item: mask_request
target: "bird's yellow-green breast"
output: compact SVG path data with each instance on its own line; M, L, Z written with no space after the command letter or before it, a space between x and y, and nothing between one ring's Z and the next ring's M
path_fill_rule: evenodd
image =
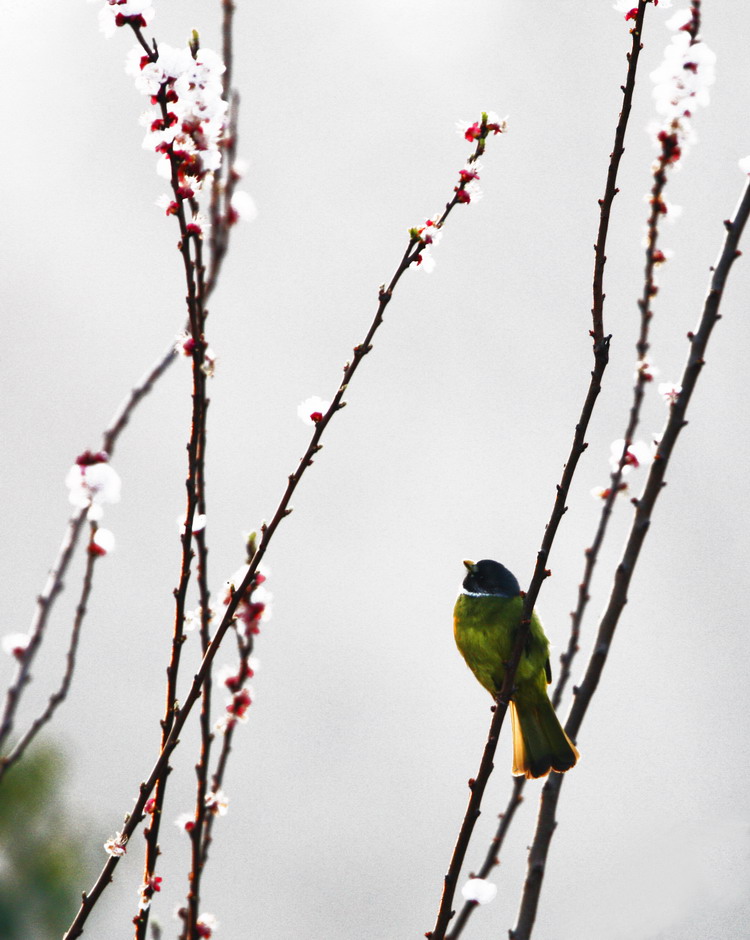
M464 561L467 573L454 609L454 635L459 650L479 682L495 697L503 684L506 664L512 657L520 626L523 604L519 584L510 571L496 561L486 559L475 563ZM578 762L578 751L561 726L547 694L547 686L551 679L548 642L536 612L531 617L530 630L516 674L510 708L513 736L513 773L531 778L543 777L551 770L563 773Z
M460 593L454 608L454 634L457 647L480 683L494 696L499 690L504 677L504 665L511 657L516 640L523 602L521 596L505 597L467 593ZM550 646L535 612L532 616L530 634L516 674L516 685L531 683L538 686L540 676L545 676Z

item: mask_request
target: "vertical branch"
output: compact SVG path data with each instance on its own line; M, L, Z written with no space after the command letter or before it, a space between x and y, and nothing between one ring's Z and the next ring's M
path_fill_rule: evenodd
M80 533L88 512L88 507L82 507L70 520L59 551L43 589L37 600L37 609L30 631L30 641L20 661L18 671L6 694L6 704L0 724L0 751L13 729L16 711L25 687L31 679L30 668L41 644L55 600L64 588L64 578L74 554ZM134 409L150 391L175 358L173 344L169 348L123 401L104 432L100 449L111 457L120 435L128 423ZM23 736L24 749L65 698L71 683L75 664L75 653L85 612L85 603L81 615L74 625L73 632L78 634L70 639L74 657L68 659L68 668L63 680L62 694L56 693L50 701L54 703L49 715L45 714L38 725ZM0 781L10 765L22 755L0 757ZM93 570L86 594L88 599L93 582Z
M592 336L596 344L604 339L603 311L605 298L604 287L604 271L607 259L606 254L606 244L613 201L618 192L617 179L621 158L624 153L626 133L631 110L639 57L642 46L641 40L646 6L650 0L639 0L634 24L631 29L632 43L630 52L626 55L628 66L625 83L621 88L623 95L622 105L611 154L603 198L599 200L600 216L596 242L594 248L595 252L594 271L592 290L593 297L592 316Z
M231 207L232 196L238 178L234 169L237 149L238 133L239 93L232 87L234 58L233 31L235 7L234 0L222 0L222 53L225 66L224 81L229 108L228 132L223 140L224 156L221 165L215 174L211 193L210 214L211 221L210 240L210 266L205 293L206 299L210 296L216 284L229 243L230 230L237 218Z
M211 365L206 358L205 322L207 314L205 307L205 269L203 263L201 233L188 223L185 208L186 200L195 214L197 206L192 195L186 195L180 175L184 157L171 142L166 149L170 164L174 212L178 221L181 237L178 246L183 262L187 292L186 300L188 317L193 382L191 428L188 445L188 465L186 479L187 504L182 539L182 557L179 583L175 591L175 612L171 656L167 671L167 685L164 717L161 722L161 752L165 752L177 709L177 685L184 634L185 607L194 554L192 545L196 513L201 514L199 507L205 508L205 460L207 396L206 381ZM143 881L139 910L133 919L135 940L145 940L150 912L150 900L154 890L156 863L160 853L158 839L168 775L171 769L167 760L154 782L155 792L151 807L151 822L143 832L146 844ZM201 614L206 623L209 615L209 602L206 575L207 552L204 534L197 540L200 593L205 603ZM162 83L156 97L165 126L169 126L168 92L166 83ZM132 27L143 47L147 49L139 24ZM159 61L156 44L149 52L150 62Z
M679 435L686 423L686 411L704 363L704 355L713 329L720 318L719 308L731 266L739 255L738 244L750 214L750 185L747 185L732 221L726 222L727 234L712 276L697 333L689 333L690 350L683 374L681 391L673 404L641 497L635 501L635 511L628 539L614 578L609 602L600 622L594 649L589 660L585 675L576 695L565 730L573 739L577 736L602 674L618 622L627 600L627 592L647 534L656 502L665 484L664 476ZM556 809L563 780L562 775L552 775L543 787L536 833L530 850L528 875L524 887L516 926L510 935L512 940L529 940L536 916L547 857L556 824Z
M170 713L170 732L162 735L163 745L147 780L141 783L135 803L115 841L119 851L111 852L90 892L83 893L81 905L63 939L72 940L81 935L89 915L111 881L127 842L148 811L152 816L150 831L156 826L162 808L151 795L158 783L168 772L170 757L179 740L179 736L210 674L214 659L227 631L233 626L238 607L256 578L259 567L281 521L291 513L291 499L305 473L322 447L321 439L334 414L345 406L344 396L363 359L371 352L375 335L382 324L386 309L401 278L412 264L418 264L427 245L419 230L411 230L405 251L388 285L380 287L375 315L362 342L354 347L352 359L345 365L342 378L329 407L317 417L310 441L294 472L289 475L285 489L270 522L261 527L260 538L241 584L237 587L213 636L181 707ZM436 230L441 228L456 205L471 201L466 189L471 177L462 176L443 212L432 224ZM482 121L471 128L477 148L469 159L473 163L485 149L488 132L501 133L503 128L488 124L488 116L484 113ZM189 549L190 519L186 525L183 545ZM182 626L177 617L175 627L181 631ZM155 843L155 837L151 834L147 841Z
M659 220L665 209L663 194L667 179L667 168L672 161L672 145L662 140L661 152L655 167L650 199L651 207L647 224L647 243L643 290L638 302L640 313L640 329L636 343L637 369L628 421L623 436L623 447L617 466L611 475L609 487L602 493L604 502L593 541L586 550L584 572L579 588L576 608L571 615L571 628L567 649L560 655L561 675L552 699L555 708L559 705L565 687L569 679L572 661L578 649L581 625L590 596L589 592L593 574L617 497L627 486L623 480L624 471L631 459L629 451L640 421L640 414L646 386L651 380L646 359L650 347L649 338L650 324L653 314L650 308L651 299L656 295L655 266L663 260L663 253L657 249Z
M506 666L503 684L497 696L487 740L477 776L469 781L470 797L444 881L443 891L434 928L424 935L432 940L444 940L449 923L454 914L452 906L459 875L475 824L481 812L481 803L485 788L494 767L493 760L506 712L514 690L515 677L529 633L532 612L543 581L551 574L546 565L560 522L567 509L566 501L575 471L581 455L587 446L584 439L601 385L602 377L608 363L609 337L605 337L602 342L594 345L595 364L569 455L557 488L552 510L539 551L530 586L525 594L516 643L511 657Z
M5 705L0 728L0 748L4 745L13 729L16 713L24 688L30 680L30 669L36 654L42 642L51 609L56 598L63 589L63 577L70 563L88 511L88 506L80 509L70 520L57 556L43 589L37 600L37 610L30 631L28 644L20 659L16 674L7 691ZM8 767L7 758L1 758L0 763L0 778Z
M606 245L613 201L618 192L617 179L632 103L639 57L642 46L641 38L647 0L639 0L634 26L631 30L632 41L625 84L622 86L623 100L607 174L604 196L599 201L599 223L595 247L591 336L593 341L594 367L572 445L541 546L531 584L525 598L520 627L514 654L508 666L503 687L498 697L479 771L476 778L469 781L470 798L444 883L444 887L435 926L426 936L435 940L443 940L454 912L452 906L458 879L474 826L480 814L481 801L486 783L493 769L493 759L504 717L513 689L515 674L529 630L531 614L542 583L549 573L546 565L558 525L567 509L565 502L579 458L587 446L584 439L608 361L609 337L604 335L604 271L606 263ZM482 866L480 877L485 877L497 862L499 849L521 799L524 782L514 781L513 791ZM459 936L477 904L469 900L464 906L451 934L451 940ZM561 694L567 673L557 683ZM577 636L570 642L577 648Z
M94 567L99 555L93 548L90 540L88 557L80 596L77 606L66 659L67 665L60 684L56 691L51 694L43 712L34 720L29 728L8 754L0 758L0 781L6 771L21 758L29 745L43 726L50 721L59 705L67 696L73 677L80 634L93 582ZM91 540L96 532L96 523L91 523Z

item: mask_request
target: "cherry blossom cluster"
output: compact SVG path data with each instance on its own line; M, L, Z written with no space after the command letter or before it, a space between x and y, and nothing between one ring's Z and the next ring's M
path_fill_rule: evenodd
M213 731L218 734L225 734L239 723L245 723L248 718L248 711L254 699L254 693L248 682L258 667L258 661L250 654L252 638L260 632L260 624L269 620L271 616L272 594L264 585L268 572L258 569L235 610L235 621L243 625L244 639L240 644L241 652L239 663L236 667L226 666L218 672L217 681L228 693L223 714L217 719ZM224 603L228 605L249 569L246 564L224 583Z
M610 468L613 479L621 468L620 479L617 484L617 492L626 491L629 487L627 480L623 479L635 471L649 466L654 461L661 435L653 434L650 443L641 440L630 443L627 447L624 438L612 441L609 460ZM645 383L653 382L660 370L647 358L636 362L635 375L636 382ZM670 407L676 403L682 390L681 386L671 382L658 383L657 391L662 400ZM607 499L612 493L611 487L594 487L590 494L597 499Z
M225 712L217 719L213 731L218 734L224 734L238 723L245 723L248 719L248 710L254 699L254 693L247 681L254 676L258 663L256 658L251 656L241 658L240 662L237 667L225 666L219 673L217 679L218 684L226 689L229 693L225 703Z
M204 912L199 915L195 926L195 930L198 937L203 938L211 938L213 934L219 927L219 923L216 917L210 913Z
M260 623L271 619L272 593L263 585L267 578L267 573L259 569L255 574L239 603L235 611L235 618L244 625L244 631L247 638L260 632ZM241 568L229 579L224 583L224 604L228 605L247 574L249 564Z
M648 359L641 359L636 364L634 376L635 381L640 381L644 383L651 382L660 374L660 370ZM675 403L681 391L681 386L671 382L660 382L657 387L657 391L659 395L667 405L671 405Z
M176 336L173 348L177 354L192 358L196 345L195 339L186 331L183 331ZM200 368L207 377L213 377L215 373L217 357L213 349L208 345L203 352L203 358Z
M624 14L625 21L632 21L636 19L638 12L638 6L632 7L632 0L618 0L612 5L616 11ZM661 0L661 6L663 9L671 7L673 0ZM656 7L660 4L660 0L651 0Z
M78 456L66 476L65 482L69 490L69 502L79 510L88 507L87 518L96 524L103 516L103 504L119 502L121 492L121 481L119 476L109 463L109 455L103 451L96 452L86 451ZM93 532L88 548L89 553L95 555L104 555L114 550L115 538L111 530L96 526Z
M700 21L699 7L695 5L677 12L667 21L667 27L675 33L665 51L661 65L651 73L656 110L663 121L650 129L655 135L661 151L659 160L662 167L677 164L695 138L691 122L697 108L707 106L709 102L709 88L715 81L715 54L698 36Z
M209 812L216 816L225 816L228 811L228 807L229 799L223 791L219 789L208 793L204 796L204 805Z
M480 121L471 123L467 122L457 122L456 125L458 131L467 141L472 142L483 140L491 133L498 134L507 132L508 125L507 118L501 120L495 112L483 112Z
M69 502L77 508L89 507L88 518L97 521L103 517L103 504L119 502L121 492L121 481L119 476L109 463L109 455L103 451L96 452L86 451L78 456L67 474L65 482L69 489Z
M4 653L20 661L22 660L30 642L32 637L27 633L16 632L4 635L0 643Z
M461 893L464 900L476 903L482 905L489 903L494 900L497 894L497 887L494 883L490 882L485 879L476 877L470 877L461 889Z
M330 407L331 402L323 399L317 396L312 396L299 404L297 408L297 416L306 424L312 426L317 424L323 417Z
M458 182L454 189L454 203L467 204L479 201L483 194L478 184L481 167L476 158L484 151L485 141L490 134L499 134L507 131L507 119L501 119L493 112L482 112L481 120L473 122L456 122L456 129L468 142L477 143L477 149L460 171ZM438 214L426 220L422 226L414 227L409 230L410 239L420 246L414 258L417 269L429 274L434 270L435 261L431 250L440 239L442 222L445 214Z
M100 27L105 36L111 37L119 26L133 26L139 28L145 28L151 21L156 13L150 0L108 0L99 13L99 19Z
M115 836L107 840L104 844L105 851L109 856L120 857L126 854L127 848L127 837L118 831Z
M222 163L222 151L228 139L227 104L221 79L225 66L219 55L209 49L200 48L196 33L187 46L179 48L154 43L151 52L140 32L153 20L154 10L149 0L108 0L100 12L100 25L105 35L110 36L120 27L131 27L140 42L130 53L126 62L126 72L133 76L137 90L150 98L151 107L140 119L147 130L142 146L159 154L157 172L172 183L172 194L160 197L158 204L170 215L179 215L188 200L191 212L186 214L185 228L188 234L200 237L208 226L207 220L198 211L197 197ZM257 214L255 203L247 192L234 191L225 221L231 225L240 219L253 220ZM240 179L246 169L243 161L237 160L231 169L232 183Z
M134 77L137 90L150 97L152 107L140 119L147 130L143 143L144 148L159 154L157 173L172 182L172 195L163 197L158 201L168 215L178 215L187 200L192 208L191 217L186 227L189 234L201 235L207 226L206 220L196 211L196 200L208 176L220 167L225 134L228 105L224 98L221 78L226 66L215 52L192 45L176 49L163 43L155 53L146 54L140 46L135 47L128 56L125 70Z
M159 876L150 876L148 880L141 885L138 890L139 898L139 911L149 909L154 893L161 891L161 885L163 878Z
M228 811L229 797L220 789L206 793L204 800L204 805L207 811L215 816L225 816ZM175 824L177 828L188 833L192 832L196 826L196 821L194 813L185 812L175 819Z
M436 246L442 237L441 223L439 214L427 220L422 226L410 229L409 234L411 238L420 243L423 247L416 261L417 269L429 274L434 270L435 262L431 249Z

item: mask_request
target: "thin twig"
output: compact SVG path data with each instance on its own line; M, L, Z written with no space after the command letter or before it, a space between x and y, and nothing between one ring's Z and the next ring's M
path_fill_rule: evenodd
M606 246L613 201L618 192L617 179L620 162L623 154L628 123L631 110L639 57L642 46L642 33L645 10L648 0L640 0L634 25L631 30L632 40L631 50L627 55L628 66L625 83L622 87L623 99L607 173L604 195L598 202L600 215L597 237L594 247L594 269L592 287L593 298L592 315L592 335L595 343L604 338L604 271L606 263ZM476 877L486 878L499 861L499 855L504 839L522 799L526 778L517 776L513 781L512 790L505 811L499 815L500 822ZM569 674L570 664L577 650L581 619L574 619L567 651L561 658L563 665L552 698L555 709L559 703ZM449 940L456 940L461 934L477 905L476 901L466 901L450 931Z
M36 654L42 642L52 608L57 597L64 590L64 579L73 556L88 510L87 506L77 511L69 520L60 549L51 569L44 587L37 599L37 607L29 633L29 643L19 663L19 669L6 694L6 702L0 728L0 749L5 744L14 727L15 716L24 688L31 679L30 669ZM147 373L138 385L134 387L118 409L103 434L101 449L111 456L121 433L128 423L133 412L142 399L150 392L156 382L174 360L175 354L171 343L168 350ZM7 756L0 759L0 781L9 764ZM64 698L55 704L55 710Z
M179 583L175 591L175 614L171 657L167 672L167 685L164 717L161 722L161 746L162 750L170 734L177 706L177 685L184 635L185 606L193 559L194 518L202 505L205 513L205 496L204 492L207 396L206 391L205 353L207 348L204 332L206 320L204 270L201 239L190 233L180 189L179 172L181 161L172 142L167 149L171 170L171 183L181 238L178 246L183 262L187 292L186 299L191 341L193 385L191 430L188 445L188 465L186 479L187 506L182 540L182 557ZM150 824L144 831L146 846L143 885L151 884L160 852L158 841L167 781L170 769L168 762L155 783L155 801ZM205 577L207 554L205 539L203 533L196 541L199 557L199 568L203 571L201 594L205 594L204 619L209 615L207 582ZM135 940L145 940L150 913L150 906L140 907L133 919ZM157 98L163 120L168 121L167 84L161 84ZM134 32L140 34L140 26L133 25ZM156 61L159 55L152 53L152 61Z
M30 727L14 746L10 752L0 760L0 780L7 770L22 757L31 742L44 725L50 721L61 702L65 700L71 684L75 667L76 657L82 624L86 613L88 601L92 587L94 566L99 556L95 551L89 551L80 597L77 606L66 659L67 666L58 689L50 695L44 711L35 719ZM91 524L91 539L96 532L96 524Z
M587 445L584 438L601 386L601 381L608 362L609 337L604 337L603 341L594 344L594 367L579 421L576 427L570 452L557 490L552 510L541 545L529 589L525 594L516 643L511 657L506 666L503 684L496 697L496 702L488 736L477 777L469 780L470 797L444 882L443 891L434 929L424 935L432 940L443 940L454 912L452 906L459 875L474 827L481 811L481 802L486 785L494 767L493 760L508 705L513 693L515 677L530 629L530 618L543 581L551 574L546 566L558 527L567 509L566 500L578 462Z
M239 658L237 674L227 685L232 693L232 700L227 709L226 722L222 744L216 768L212 776L211 789L215 795L221 788L238 720L243 720L250 703L243 683L253 675L249 663L254 647L254 636L262 611L253 606L252 594L258 582L253 582L244 610L248 611L248 616L243 618L246 628L243 635L234 624L237 639ZM205 819L200 848L200 863L201 869L206 863L211 842L215 813L209 813ZM252 539L248 546L251 550L250 558L256 549Z
M703 365L706 348L713 329L720 318L719 309L727 279L734 260L739 256L738 244L750 214L750 184L741 198L732 221L724 222L728 232L712 275L699 326L697 332L688 334L691 345L682 379L682 389L673 404L641 497L635 501L636 508L627 543L615 573L609 601L600 623L595 644L582 682L575 697L565 729L573 739L577 736L602 674L615 631L626 602L628 589L645 539L650 527L653 510L663 487L666 470L679 434L687 422L685 415ZM561 775L551 775L542 791L537 829L530 851L528 875L524 887L516 926L510 935L513 940L528 940L535 921L547 857L555 827L556 808L563 780Z
M102 449L111 457L114 453L116 441L128 423L136 407L145 396L149 394L158 380L175 360L177 355L173 341L142 379L131 391L123 401L102 437Z
M616 500L624 488L623 477L628 458L628 453L640 421L640 414L647 384L651 381L647 366L646 359L649 349L649 333L652 316L650 301L656 293L654 272L657 261L658 223L663 210L663 193L667 178L666 171L670 158L667 145L662 142L662 151L656 165L650 201L651 207L647 224L648 239L642 296L638 302L640 313L640 329L636 347L638 366L629 416L623 437L623 448L617 465L610 478L594 539L585 552L584 574L579 585L576 609L572 613L571 631L567 648L561 655L561 675L552 700L555 708L559 705L566 684L570 676L570 667L578 648L581 625L590 596L590 585Z
M210 266L204 295L209 298L212 293L228 249L231 229L236 219L232 212L231 201L238 178L234 168L238 141L238 119L240 99L237 91L232 88L234 51L233 33L235 6L234 0L222 0L222 54L225 67L224 80L229 106L228 131L223 142L225 154L221 164L214 176L209 213L211 219L210 242Z
M354 375L363 359L373 348L372 343L394 291L405 271L419 261L426 244L415 234L410 234L409 242L389 284L380 288L376 313L362 343L354 347L352 359L345 365L343 377L329 407L316 423L308 446L293 473L289 475L287 485L271 521L262 525L259 543L242 582L235 590L181 707L174 712L170 731L147 780L142 783L133 809L126 818L120 837L122 844L126 843L144 817L144 807L157 783L167 771L171 754L179 742L179 736L208 676L222 640L233 622L237 608L251 585L271 541L282 520L292 512L291 499L305 472L313 464L315 455L322 449L321 439L334 414L345 406L344 396ZM90 892L82 894L82 903L63 940L72 940L82 934L88 916L110 882L121 856L110 854ZM454 195L435 224L441 228L457 204L466 201L462 196L467 182L463 181L454 188ZM474 162L484 151L488 129L485 114L482 124L482 135L477 141L475 151L469 159Z

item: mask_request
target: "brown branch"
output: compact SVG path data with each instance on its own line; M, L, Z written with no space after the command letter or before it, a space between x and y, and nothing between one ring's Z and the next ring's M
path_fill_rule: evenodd
M204 269L201 238L189 231L184 201L189 202L194 212L198 207L181 196L180 170L182 158L176 154L173 142L167 149L171 170L171 184L181 237L178 246L183 262L187 293L186 300L191 342L193 383L191 428L188 445L188 465L186 479L187 506L182 541L181 571L178 586L175 590L175 612L171 656L167 671L167 685L164 717L161 722L161 748L163 752L173 726L177 705L177 686L184 635L185 604L192 569L194 517L200 506L205 509L204 481L205 477L206 414L208 406L206 391L205 354L207 347L204 333L206 319ZM155 782L155 793L150 825L143 831L146 844L143 883L148 886L154 877L160 851L158 840L168 776L171 770L167 760ZM205 577L207 554L205 539L202 535L196 542L199 555L199 569L203 571L201 595L205 594L204 619L209 616L208 593ZM145 940L150 916L150 905L139 909L133 919L135 940ZM157 98L163 121L168 122L167 82L160 86ZM140 26L131 24L136 35L141 36ZM152 61L158 60L158 51L154 51Z
M682 390L673 404L641 497L635 501L635 512L626 546L615 573L609 601L599 625L596 641L582 682L575 698L565 730L573 739L577 736L602 674L617 625L627 600L627 592L649 529L655 504L665 484L664 477L679 434L686 423L686 412L703 365L706 348L714 327L720 318L719 309L728 275L734 261L739 255L738 244L750 214L750 184L745 189L732 221L725 222L727 230L724 244L713 272L697 332L688 334L691 345L682 379ZM524 887L516 926L510 935L512 940L528 940L535 920L548 852L556 824L556 809L562 783L562 775L552 775L543 788L537 830L530 850L528 875Z
M189 886L187 912L183 935L188 940L198 939L197 924L199 913L200 885L205 859L203 848L204 831L207 821L211 816L206 806L206 796L208 792L208 781L209 765L213 735L211 728L211 704L212 684L210 672L203 685L199 720L201 744L199 760L195 768L197 777L195 818L193 828L190 832L191 844L191 868L189 874ZM204 656L210 643L210 596L207 579L207 551L205 543L205 530L197 534L196 540L198 548L198 577L201 612L200 634L201 648ZM205 512L204 482L201 479L201 500L198 511Z
M20 658L16 674L6 693L6 700L2 721L0 725L0 748L5 743L14 726L15 716L24 688L31 679L30 669L37 651L41 644L51 608L57 596L64 589L63 578L74 552L81 530L86 518L88 507L83 507L70 520L59 551L42 592L38 597L36 614L29 635L29 643ZM0 777L7 767L7 758L1 758L0 763Z
M605 251L612 205L615 197L619 191L617 184L617 177L621 158L623 154L627 127L632 104L638 62L642 44L641 40L646 6L650 0L639 0L637 14L631 31L632 41L631 51L627 55L628 67L625 84L621 88L623 95L622 107L617 127L606 180L604 197L599 201L600 215L595 251L592 316L594 342L600 342L604 337L603 318L603 311L605 295L603 287L604 271L607 259Z
M169 346L142 379L131 391L123 401L103 435L101 449L111 457L114 453L116 441L128 423L135 409L142 399L152 391L154 385L175 360L177 355L172 341Z
M214 176L209 214L211 219L210 242L210 267L206 285L206 298L210 296L216 284L218 276L228 249L231 229L234 222L231 210L231 202L237 179L234 167L237 149L238 133L237 122L240 101L238 92L232 88L234 51L233 32L235 5L234 0L222 0L222 54L225 67L224 80L229 106L228 132L224 141L225 155L221 165Z
M499 864L499 854L508 831L518 808L523 801L522 793L527 781L525 776L513 777L512 792L504 812L499 815L500 822L488 850L484 861L478 872L471 873L470 877L486 879L494 867ZM478 902L471 900L465 902L453 925L447 940L453 940L461 935L473 912L478 906Z
M543 581L551 574L546 565L558 527L567 508L565 503L580 456L587 447L584 438L601 386L601 379L608 363L609 337L605 337L602 342L594 345L595 364L567 462L557 489L556 496L537 559L530 586L525 595L517 638L513 653L506 667L503 684L497 696L489 732L477 777L469 781L470 797L449 866L434 928L424 935L432 940L443 940L453 914L452 905L458 878L475 824L481 812L481 802L486 785L494 767L493 758L509 702L514 690L515 676L529 632L531 615Z
M37 609L29 632L30 641L19 663L19 669L6 694L6 701L3 716L0 722L0 748L5 744L14 726L15 716L24 688L31 679L30 669L36 654L42 642L52 608L57 597L64 590L64 579L75 551L81 529L86 519L88 507L82 507L69 521L60 549L51 569L44 587L37 599ZM103 433L101 449L112 455L120 435L128 423L134 410L173 361L175 354L171 344L169 349L146 374L139 384L134 387L119 408ZM7 758L0 758L0 780L9 765Z
M632 44L627 57L628 65L625 83L622 87L623 99L607 173L604 196L599 201L599 224L594 251L592 326L591 334L594 345L595 367L563 479L558 487L558 496L546 531L542 549L524 607L522 622L528 624L535 600L545 575L543 571L557 525L565 511L564 503L577 461L584 448L583 439L601 384L601 379L607 363L608 337L604 336L603 315L605 295L603 287L606 261L606 245L613 201L618 192L617 179L631 109L640 52L642 48L641 38L646 5L649 0L640 0L634 25L631 30ZM454 913L451 909L453 897L474 824L480 813L481 792L476 796L477 784L476 780L471 788L469 804L446 879L443 897L434 930L428 937L442 938ZM498 862L500 848L522 798L526 778L514 779L512 792L478 876L484 879ZM477 781L481 781L485 772L489 776L493 768L491 760L485 761L488 745L494 754L497 738L494 731L496 722L502 723L507 701L500 716L495 712ZM569 673L569 665L578 643L578 634L572 630L567 660L560 675L552 701L558 704ZM450 934L450 940L459 937L477 905L473 900L464 903ZM518 637L514 659L517 667L529 625ZM512 692L514 668L509 684Z
M50 695L45 709L32 723L30 727L14 746L10 752L0 759L0 780L8 769L22 757L29 745L43 726L50 721L58 707L66 698L72 681L81 629L92 587L94 566L99 556L96 552L89 551L87 563L80 596L77 606L66 659L67 666L58 689ZM96 532L96 524L91 523L91 540Z
M309 444L295 471L289 475L287 485L271 521L262 525L260 540L244 578L229 603L181 707L172 713L170 730L147 780L141 783L133 811L126 817L120 838L125 844L143 819L145 805L158 782L168 771L170 755L179 742L179 736L210 674L212 664L227 630L232 626L237 608L254 579L260 564L281 521L292 512L290 501L306 470L313 464L315 455L322 449L321 438L334 414L345 406L344 396L354 375L363 359L373 348L372 343L394 291L405 271L420 258L426 245L414 234L410 234L409 242L389 284L380 288L376 313L362 343L354 347L352 360L345 365L343 377L329 407L316 423ZM82 903L63 940L70 940L82 934L88 916L110 882L121 856L110 855L90 892L82 894ZM455 193L435 225L441 227L455 206L464 200L460 197L467 185L463 181L453 189ZM482 123L482 132L470 161L475 161L484 151L488 128L485 114ZM190 526L190 519L186 525L186 537Z

